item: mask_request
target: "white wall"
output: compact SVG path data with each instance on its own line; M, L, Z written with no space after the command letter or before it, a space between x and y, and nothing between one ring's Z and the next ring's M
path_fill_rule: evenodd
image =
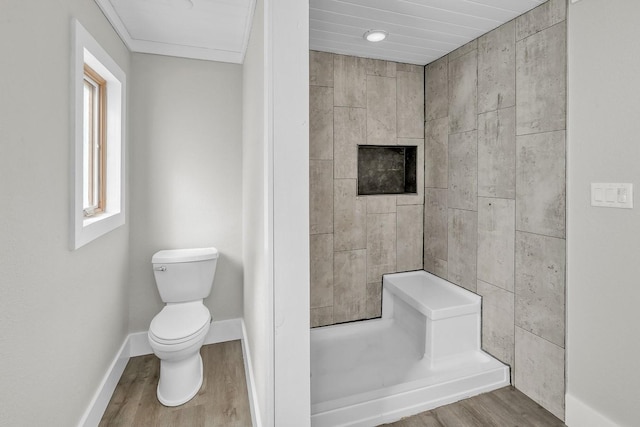
M570 427L606 426L608 419L622 426L638 425L640 411L638 385L640 381L640 334L637 329L640 299L640 199L636 199L634 210L598 208L590 206L590 182L630 182L636 186L636 198L640 192L640 86L638 80L640 65L637 44L640 34L637 18L640 14L640 2L632 1L584 0L570 5L568 25L568 325L567 352L568 374L566 420Z
M268 63L271 70L269 85L271 116L269 127L272 138L273 197L274 317L274 364L275 426L280 427L302 427L310 425L310 330L309 311L310 307L309 226L309 88L308 2L296 0L267 1L267 16Z
M241 125L242 103L242 67L238 65L134 53L132 62L130 125L131 131L131 198L129 206L131 218L130 319L130 331L146 331L151 320L162 308L150 262L154 252L163 249L215 246L220 252L212 293L205 301L215 320L242 317L242 129Z
M257 387L260 417L264 426L301 427L310 424L309 291L308 178L308 3L291 0L278 2L257 0L251 37L244 65L243 137L244 203L245 321Z
M271 235L270 221L271 215L271 203L268 198L271 179L268 175L269 143L266 131L266 77L264 19L264 5L262 0L257 0L254 13L250 38L243 66L243 246L244 272L244 318L247 334L247 344L251 353L258 407L258 414L264 426L273 426L273 285Z
M0 361L0 426L71 426L78 422L127 334L128 313L127 298L128 242L129 226L125 225L75 251L69 251L69 210L72 138L70 123L71 18L75 16L130 77L130 55L93 1L38 1L0 0Z

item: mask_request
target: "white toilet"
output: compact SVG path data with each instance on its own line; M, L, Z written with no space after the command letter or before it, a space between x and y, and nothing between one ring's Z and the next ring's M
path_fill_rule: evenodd
M160 360L160 375L157 390L158 399L164 406L176 406L186 403L198 393L203 381L203 367L200 349L209 330L211 319L209 311L202 302L210 293L217 264L218 252L215 248L191 249L163 250L153 255L152 261L156 283L162 300L167 304L151 321L148 336L149 343L155 354Z

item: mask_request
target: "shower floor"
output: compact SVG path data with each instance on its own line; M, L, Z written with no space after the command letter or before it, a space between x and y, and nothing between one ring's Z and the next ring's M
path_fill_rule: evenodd
M451 358L433 367L422 356L414 342L394 319L376 319L364 321L311 329L311 410L313 427L363 426L376 426L462 399L509 385L509 368L486 353L479 351Z

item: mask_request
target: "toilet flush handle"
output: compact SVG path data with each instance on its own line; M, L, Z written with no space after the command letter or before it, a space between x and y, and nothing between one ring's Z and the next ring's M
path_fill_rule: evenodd
M161 271L163 272L167 270L166 266L162 266L158 267L156 267L153 269L157 271Z

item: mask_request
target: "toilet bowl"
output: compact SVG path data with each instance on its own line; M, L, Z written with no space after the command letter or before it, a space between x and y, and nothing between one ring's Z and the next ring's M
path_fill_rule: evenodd
M203 378L203 366L201 356L199 352L209 330L211 319L208 309L200 302L193 302L167 305L152 321L148 334L148 339L154 353L161 361L160 376L157 391L158 400L165 406L177 406L187 402L197 394L202 384Z
M203 298L209 294L214 276L218 253L214 248L161 251L156 253L152 260L156 281L162 300L168 304L153 319L148 330L148 340L154 353L160 360L160 373L157 391L157 398L164 406L178 406L191 400L199 391L203 381L203 364L200 351L209 330L212 319L208 309L203 305Z

